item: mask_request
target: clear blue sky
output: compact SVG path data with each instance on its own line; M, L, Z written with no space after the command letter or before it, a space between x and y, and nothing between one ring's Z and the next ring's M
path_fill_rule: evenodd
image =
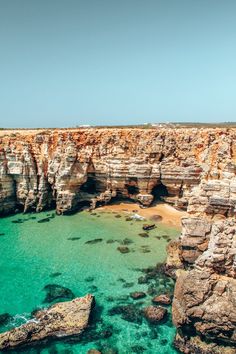
M136 124L145 122L174 121L216 122L223 121L236 121L236 0L65 0L0 0L0 127L62 127L83 124Z

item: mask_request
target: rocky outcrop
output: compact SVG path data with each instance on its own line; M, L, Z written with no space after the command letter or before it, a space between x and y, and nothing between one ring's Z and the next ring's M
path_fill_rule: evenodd
M222 164L219 172L222 179L202 180L199 186L195 187L190 195L188 207L189 217L182 220L182 233L179 243L179 256L185 269L177 271L177 279L173 304L173 321L178 330L175 345L185 353L235 353L236 339L236 234L235 207L235 174L232 170L233 159L229 169L228 164Z
M58 303L46 309L38 311L34 314L34 318L21 326L0 334L0 350L6 350L18 348L18 347L53 338L57 338L74 335L79 335L87 327L91 310L94 302L94 299L92 295L87 295L84 297L75 299L71 301Z

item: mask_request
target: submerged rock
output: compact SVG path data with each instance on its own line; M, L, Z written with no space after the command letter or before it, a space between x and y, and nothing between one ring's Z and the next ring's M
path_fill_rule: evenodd
M122 240L121 243L123 245L128 245L134 243L131 239L127 238L126 238Z
M130 251L130 249L128 247L124 246L121 246L117 247L117 250L124 254L127 253L131 252Z
M95 349L91 349L87 351L87 354L102 354L99 350Z
M111 337L113 333L113 326L109 325L105 325L100 321L95 320L97 319L92 318L90 325L86 331L80 336L80 340L81 344L86 344L92 342L101 341ZM77 343L77 337L73 338L69 338L65 341L70 344ZM99 349L100 351L100 347L99 345Z
M85 242L85 244L96 244L101 242L104 240L102 238L99 238L91 240Z
M4 314L0 314L0 326L4 326L5 325L10 321L11 317L12 316L8 313L2 313Z
M59 276L63 274L60 272L56 272L54 273L53 273L49 276L53 278L54 278Z
M74 241L82 239L79 237L69 237L71 238L67 238L67 240Z
M4 236L6 234L4 233L0 233L0 236Z
M121 315L121 318L125 320L125 321L132 322L140 324L142 323L142 314L140 310L136 304L130 304L128 305L119 305L112 308L108 311L108 314L111 316L117 315Z
M143 292L137 292L139 291L130 293L130 297L134 299L135 300L140 299L146 297L146 294Z
M149 234L147 233L139 233L139 237L140 236L144 238L148 238L149 236Z
M112 239L108 239L106 242L107 244L111 244L117 242L117 241Z
M49 222L50 220L50 219L48 216L47 218L41 219L36 222L41 223Z
M44 289L46 292L46 296L44 300L44 303L50 303L54 301L59 299L70 300L74 298L75 296L71 290L67 288L60 285L54 284L49 284L45 286Z
M94 281L94 277L90 276L84 279L86 282L93 282Z
M159 306L147 306L144 310L143 312L145 317L149 322L154 324L160 321L166 316L167 312L168 311L164 308Z
M129 288L133 287L135 283L133 282L126 282L128 283L124 283L122 287L125 288Z
M143 230L148 231L153 229L157 227L156 226L155 224L144 224L143 226Z
M166 294L162 294L158 296L155 296L152 300L153 303L155 304L159 304L170 305L171 303L171 298Z
M146 284L148 281L146 277L142 276L138 278L138 284Z
M150 253L151 251L148 246L143 246L145 247L142 246L140 250L141 253Z
M118 350L114 348L108 347L102 347L102 354L118 354Z
M35 313L35 316L32 320L21 326L0 334L0 350L7 350L16 348L25 345L52 338L69 336L74 335L78 335L87 327L92 307L94 303L94 297L89 294L84 297L75 299L69 302L57 303L47 309L41 310Z
M146 351L146 348L140 345L136 345L131 347L132 353L140 354Z
M21 223L25 222L23 221L25 220L19 219L17 220L10 221L13 223L17 223L15 224Z

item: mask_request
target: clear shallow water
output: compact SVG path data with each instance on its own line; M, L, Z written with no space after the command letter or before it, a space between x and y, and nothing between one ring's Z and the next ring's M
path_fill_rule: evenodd
M43 224L37 221L54 213L29 214L25 215L20 214L0 219L0 240L1 255L0 260L0 314L9 312L13 317L9 323L0 328L1 332L25 322L36 308L45 307L45 285L56 284L67 287L77 296L82 296L88 293L94 294L96 299L96 310L92 328L82 337L82 341L64 340L31 349L21 350L25 353L86 353L88 349L95 348L101 349L116 348L119 354L136 353L148 353L171 354L176 352L172 345L173 337L175 332L169 316L165 323L158 325L150 325L140 316L136 319L132 305L138 303L137 310L146 305L150 305L152 297L166 291L171 291L173 286L172 281L161 274L154 279L150 279L148 284L139 284L137 280L147 274L141 270L165 261L167 240L175 237L180 233L178 229L157 223L157 228L149 232L149 238L139 237L139 233L143 232L142 228L143 222L125 220L125 216L117 217L118 213L107 213L96 211L94 216L86 211L70 216L56 216ZM111 315L111 309L121 305L131 305L131 317L124 319L121 314ZM139 301L130 299L129 293L135 291L147 291L149 287L150 295ZM120 253L117 248L124 239L128 239L124 243L133 242L127 245L131 252L124 254ZM93 244L85 242L100 238L102 241ZM14 221L22 218L23 223L14 223Z

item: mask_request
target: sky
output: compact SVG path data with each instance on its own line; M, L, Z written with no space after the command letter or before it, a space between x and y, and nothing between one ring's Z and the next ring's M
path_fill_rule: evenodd
M236 122L236 0L60 0L0 0L0 127L69 127L86 124L93 125L112 125L141 124L147 122L207 122L211 123L228 121Z

